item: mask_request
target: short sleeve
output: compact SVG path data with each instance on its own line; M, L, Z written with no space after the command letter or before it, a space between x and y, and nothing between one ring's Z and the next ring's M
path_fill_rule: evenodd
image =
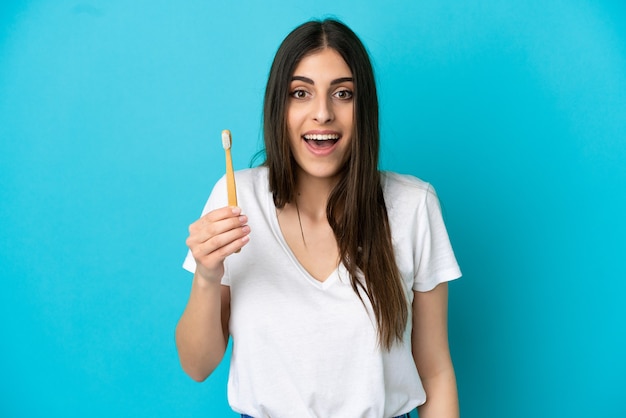
M415 270L413 290L424 292L434 289L438 284L459 278L462 274L454 254L443 218L440 204L437 194L429 183L417 214L417 224L415 230L414 262Z

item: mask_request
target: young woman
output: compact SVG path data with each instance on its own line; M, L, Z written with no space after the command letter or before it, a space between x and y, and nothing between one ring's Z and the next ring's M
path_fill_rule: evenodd
M420 418L459 417L455 378L447 338L447 282L461 276L447 235L436 194L430 185L416 178L378 170L379 139L377 94L371 63L363 44L349 28L335 20L306 22L288 35L276 53L267 84L264 108L265 163L260 167L236 172L240 207L228 207L224 178L215 185L200 219L191 225L187 245L191 248L183 267L195 273L189 301L176 329L176 340L182 368L194 379L202 382L222 360L230 335L233 341L228 388L230 406L245 417L400 417L419 407Z

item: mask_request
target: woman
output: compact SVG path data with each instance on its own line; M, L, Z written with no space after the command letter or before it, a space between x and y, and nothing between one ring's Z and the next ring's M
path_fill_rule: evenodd
M379 145L377 93L371 64L363 44L349 28L335 20L306 22L290 33L280 46L270 71L264 103L264 135L267 159L263 166L236 173L240 208L226 207L226 188L223 178L215 187L199 220L191 225L187 244L191 250L183 266L195 273L190 298L175 332L182 367L194 380L203 381L221 361L230 335L234 343L227 391L231 407L245 417L402 417L419 405L420 418L459 416L455 378L447 340L447 282L460 276L433 188L416 178L377 170Z

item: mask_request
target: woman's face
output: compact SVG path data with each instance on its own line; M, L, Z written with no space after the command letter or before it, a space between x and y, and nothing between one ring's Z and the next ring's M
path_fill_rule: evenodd
M354 84L351 71L341 56L334 49L326 48L321 51L305 56L296 67L290 83L290 94L287 106L287 122L291 149L299 168L299 178L306 176L335 180L339 172L349 158L354 114Z

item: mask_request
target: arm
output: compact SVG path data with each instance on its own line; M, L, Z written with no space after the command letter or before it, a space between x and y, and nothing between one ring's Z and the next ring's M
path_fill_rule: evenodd
M176 343L181 364L186 373L196 381L204 381L219 364L226 350L229 332L228 325L230 310L230 287L221 285L221 279L224 273L224 259L244 246L248 241L249 229L246 224L247 218L240 215L240 209L227 207L210 212L191 225L189 229L190 233L187 243L193 255L197 265L188 302L176 328Z
M447 311L448 289L447 283L442 283L429 292L414 292L413 313L412 348L414 359L422 381L427 397L426 403L418 408L419 418L459 418L458 398L455 375L448 343L447 320Z

